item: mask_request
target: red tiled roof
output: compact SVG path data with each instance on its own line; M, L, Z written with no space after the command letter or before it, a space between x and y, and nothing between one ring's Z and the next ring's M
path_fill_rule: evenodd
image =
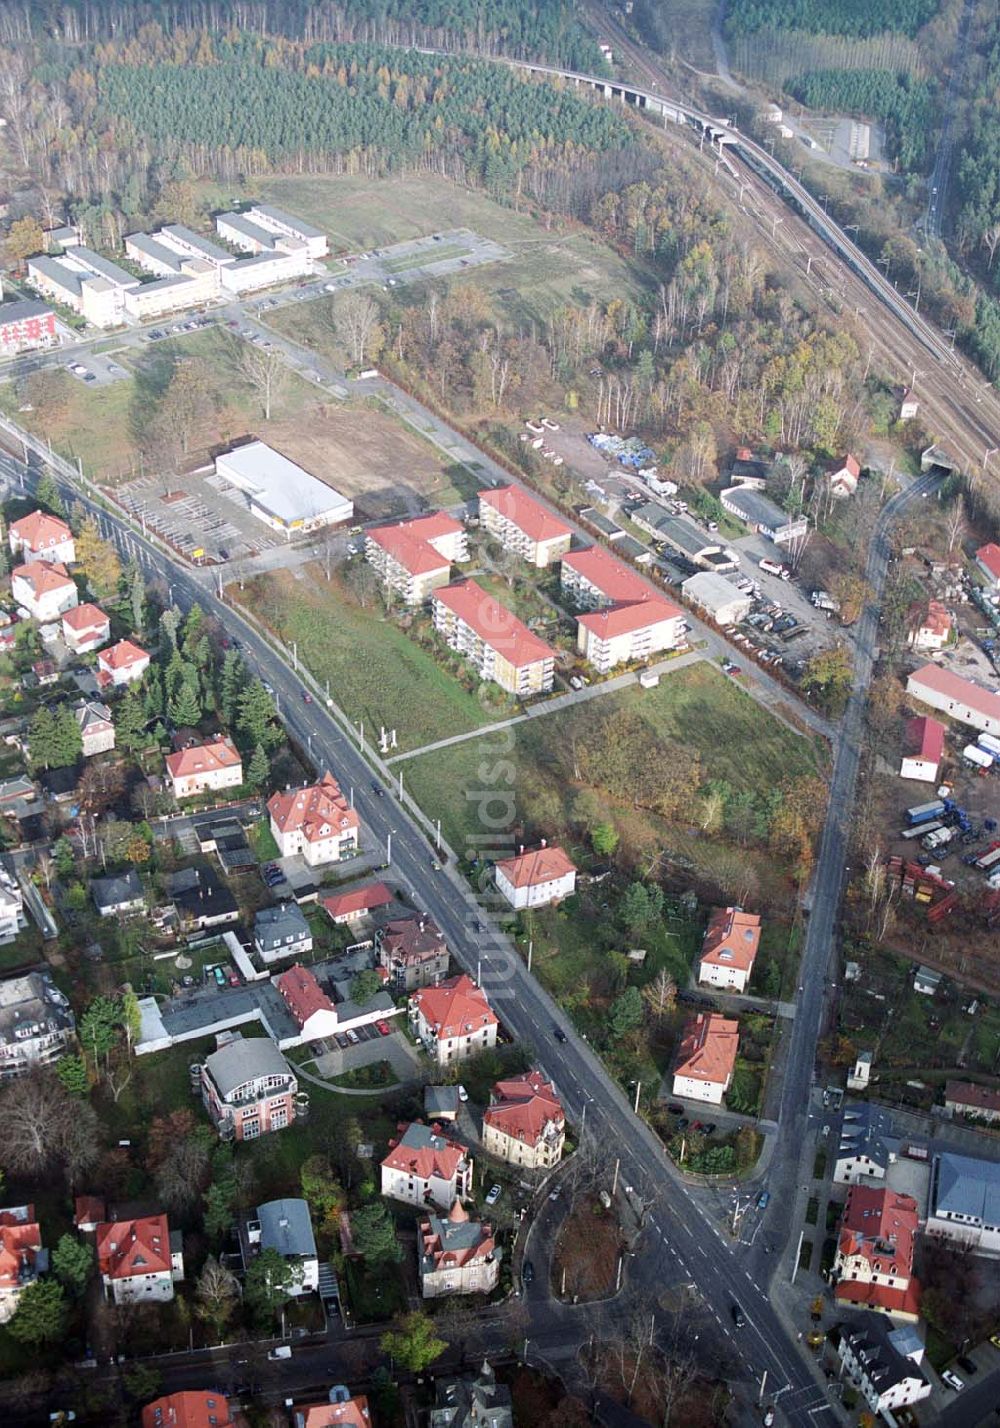
M990 542L977 549L976 554L977 560L986 567L994 579L1000 580L1000 547L996 543Z
M227 737L221 737L211 741L186 748L167 756L165 762L168 773L175 780L195 775L230 769L241 765L241 757L231 739Z
M592 585L607 599L613 602L625 602L632 603L661 598L655 590L633 571L610 555L603 547L593 546L579 551L568 552L563 558L563 565L573 569Z
M445 1248L442 1238L434 1229L434 1223L430 1218L420 1222L419 1228L422 1252L425 1257L433 1258L435 1269L464 1266L478 1259L488 1258L494 1251L495 1243L492 1227L488 1222L479 1222L479 1237L476 1243L457 1248ZM470 1217L457 1199L443 1224L469 1223Z
M137 663L149 659L148 653L128 639L123 639L105 650L98 653L98 661L100 666L110 672L128 668Z
M920 620L919 624L921 629L927 630L938 636L946 636L950 633L952 626L952 620L949 610L940 602L932 599L928 604L926 613Z
M927 716L910 719L906 726L906 746L915 757L938 764L943 756L946 729L939 721Z
M460 523L441 511L395 524L369 528L365 534L380 546L413 576L448 568L451 562L432 545L435 540L460 533L463 529Z
M901 1280L908 1278L912 1271L914 1246L919 1220L917 1203L912 1197L883 1188L855 1185L849 1189L839 1234L838 1249L841 1255L864 1258L874 1274L895 1275Z
M910 1317L918 1317L922 1286L916 1278L911 1278L905 1288L891 1287L871 1282L853 1281L844 1281L837 1284L835 1291L836 1300L890 1314L906 1315Z
M74 585L62 563L28 562L13 569L12 578L18 578L30 585L36 599L43 594Z
M22 1267L34 1265L36 1255L43 1248L39 1226L35 1221L35 1207L31 1204L11 1210L0 1210L0 1289L16 1289L22 1278Z
M431 1130L419 1123L411 1123L398 1128L402 1132L398 1141L390 1141L388 1152L382 1162L383 1166L403 1172L423 1180L437 1177L447 1181L454 1179L460 1165L468 1157L465 1146L438 1133L436 1129Z
M717 1014L699 1013L685 1025L673 1074L708 1083L724 1085L732 1074L738 1050L739 1023Z
M748 972L752 969L758 951L761 934L761 917L734 907L715 909L709 919L703 943L701 962L713 965L731 967Z
M308 842L319 841L331 836L337 830L357 829L361 824L357 812L349 806L338 785L330 773L326 772L317 784L300 789L274 794L268 802L268 811L282 833L300 829Z
M485 995L466 973L415 992L411 1000L419 1009L426 1022L435 1029L438 1040L445 1040L468 1034L490 1025L498 1025L498 1019L490 1007Z
M77 1196L74 1203L74 1226L78 1227L82 1224L98 1224L106 1220L106 1202L102 1197L89 1195Z
M330 916L334 918L356 912L369 911L377 907L385 905L392 901L392 893L383 882L375 882L358 889L322 898L322 904Z
M947 1081L945 1089L945 1102L952 1102L966 1107L973 1111L980 1110L1000 1113L1000 1090L975 1083L958 1081Z
M10 531L18 541L23 543L32 551L49 549L72 539L72 533L66 522L39 510L37 510L11 524Z
M522 487L511 484L504 487L483 490L479 492L479 502L491 507L525 534L531 540L540 543L572 535L572 530L568 525L550 512Z
M501 872L514 888L537 886L560 879L570 872L576 872L575 866L561 847L544 845L536 849L496 863L496 869Z
M641 601L616 604L596 610L577 615L577 622L599 638L612 638L649 627L655 624L675 619L681 615L681 611L670 602L650 596Z
M432 598L450 610L490 647L517 669L554 657L554 650L472 579L452 583L435 591Z
M96 1231L96 1245L99 1269L102 1274L113 1280L146 1274L171 1273L171 1259L168 1222L165 1213L133 1220L129 1219L99 1224Z
M88 602L72 608L62 614L62 622L76 633L81 634L102 629L109 629L110 621L108 615L96 605Z
M289 969L274 979L275 984L300 1027L304 1026L310 1017L318 1011L335 1011L334 1004L322 990L314 974L300 964L293 964Z
M944 698L964 705L971 710L989 718L1000 719L1000 695L962 678L930 662L909 675L908 687L913 684L921 685ZM919 689L911 689L912 693L919 699L920 695Z
M844 472L856 480L859 478L861 469L859 464L852 454L847 454L840 464L836 465L831 468L831 475L835 476Z
M346 1402L332 1403L328 1402L308 1406L294 1405L294 1418L297 1425L301 1422L301 1428L371 1428L371 1416L367 1398L363 1396L355 1396Z
M484 1111L483 1122L530 1146L536 1146L544 1137L546 1129L553 1122L559 1127L564 1125L565 1118L564 1111L553 1086L545 1080L537 1070L532 1070L521 1077L496 1083L492 1089L493 1103Z
M229 1428L233 1421L229 1413L227 1400L220 1392L194 1391L183 1391L162 1397L143 1407L141 1422L142 1428Z

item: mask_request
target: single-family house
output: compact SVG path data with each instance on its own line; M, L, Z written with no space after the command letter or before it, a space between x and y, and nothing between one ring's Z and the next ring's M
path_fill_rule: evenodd
M436 1378L435 1383L435 1404L430 1410L428 1422L430 1428L514 1428L511 1391L506 1385L498 1384L491 1366L485 1360L476 1378Z
M230 1414L226 1397L217 1390L185 1390L161 1397L146 1405L142 1411L141 1428L233 1428L234 1421Z
M861 470L860 465L854 456L848 452L846 456L831 465L826 474L831 496L840 499L853 495L857 488Z
M62 613L78 604L78 589L63 564L33 561L14 568L11 573L11 592L14 603L42 624L57 620Z
M898 1143L890 1117L885 1111L869 1102L849 1102L844 1107L840 1138L835 1155L833 1181L837 1184L863 1184L885 1179L890 1165L895 1162Z
M458 1085L425 1085L424 1090L424 1112L429 1122L444 1123L454 1123L457 1119L462 1105Z
M107 1202L103 1197L87 1194L75 1197L73 1223L75 1229L84 1234L95 1232L99 1223L107 1221Z
M886 1188L855 1184L849 1189L841 1221L833 1270L836 1282L835 1297L839 1302L886 1313L895 1318L917 1321L919 1315L920 1285L913 1275L914 1252L919 1223L919 1209L913 1197Z
M1000 545L990 542L978 548L975 553L975 563L986 578L989 587L994 590L1000 590Z
M511 1164L530 1170L548 1170L560 1162L565 1142L565 1112L553 1085L536 1069L519 1076L495 1083L490 1093L490 1103L483 1113L482 1140L486 1151Z
M110 709L101 701L94 699L84 699L73 708L74 716L80 730L83 757L87 758L102 753L112 751L115 747L116 732Z
M944 1102L946 1110L954 1114L993 1124L1000 1123L1000 1090L993 1087L966 1081L950 1080L946 1082Z
M911 607L909 614L909 629L907 638L908 646L918 652L939 651L947 645L951 635L953 624L952 617L946 606L935 599L928 602L920 602Z
M390 1141L388 1152L381 1164L381 1194L422 1208L433 1205L447 1211L456 1200L465 1200L473 1191L473 1163L465 1146L442 1135L437 1128L417 1122L399 1126L399 1137Z
M239 919L239 906L229 887L220 882L213 868L208 864L200 864L172 874L169 881L170 896L177 913L180 926L185 933L198 932L234 925Z
M922 964L917 966L913 976L912 986L914 991L920 994L932 997L936 996L943 980L943 974L934 968Z
M761 933L761 918L738 907L729 907L722 909L715 909L710 916L704 938L699 967L699 981L714 986L739 992L744 992L750 979L759 948Z
M574 893L577 869L563 849L557 845L549 846L544 839L539 847L528 852L521 848L515 857L498 861L495 865L494 873L497 889L514 910L544 906L561 901Z
M716 1014L699 1013L686 1023L676 1057L673 1074L673 1095L720 1105L732 1079L739 1044L739 1022Z
M325 1402L313 1404L292 1404L292 1428L371 1428L372 1418L367 1398L363 1395L351 1395L347 1387L343 1385L333 1385Z
M879 1419L894 1424L902 1420L895 1413L930 1396L933 1387L919 1368L924 1352L923 1341L910 1325L895 1328L880 1314L865 1314L862 1318L840 1325L837 1352L843 1366L843 1374Z
M25 563L36 561L68 565L76 560L74 538L68 525L61 519L40 510L35 511L11 523L8 533L10 552L15 556L22 556Z
M273 1040L262 1037L244 1038L236 1033L208 1056L200 1069L200 1084L203 1104L222 1139L239 1141L257 1139L263 1134L286 1128L295 1120L298 1082L293 1070Z
M448 1065L493 1047L496 1043L499 1022L484 993L468 975L463 973L434 986L418 989L411 997L409 1003L409 1021L415 1033L438 1065Z
M378 908L387 906L392 900L392 893L384 883L374 882L357 889L322 897L321 903L333 922L339 925L362 921Z
M183 1257L180 1231L170 1231L166 1214L101 1223L96 1229L96 1249L98 1265L106 1293L116 1303L168 1302L174 1298L174 1283L184 1279Z
M972 1253L990 1257L1000 1256L1000 1163L946 1152L933 1156L926 1228L928 1235L939 1236L967 1249Z
M486 489L479 492L478 511L481 527L503 547L521 557L533 566L544 568L554 563L569 551L572 541L572 530L563 520L552 513L523 487L512 484L506 486Z
M286 1198L263 1203L256 1208L256 1219L248 1224L248 1243L262 1252L273 1250L280 1254L293 1273L288 1292L296 1296L316 1292L319 1284L319 1263L308 1203L302 1198Z
M434 590L449 583L451 563L462 563L468 560L467 536L464 525L441 511L404 520L394 524L371 527L366 532L365 556L385 586L395 591L407 605L422 604Z
M387 922L376 931L375 939L380 965L385 969L389 986L395 991L413 992L418 988L435 984L447 975L449 960L448 948L441 930L428 915L419 914Z
M1000 734L1000 695L933 663L928 663L908 676L906 692L922 703L947 715L958 722L994 735Z
M457 1198L446 1216L431 1213L420 1224L418 1230L418 1274L423 1298L431 1298L451 1294L490 1293L498 1284L501 1256L490 1224L473 1220Z
M334 1003L321 987L313 972L299 964L295 964L287 970L273 979L273 984L283 999L300 1030L302 1040L307 1042L334 1035L339 1030L339 1017Z
M254 947L262 959L268 963L292 957L300 957L312 950L313 942L311 929L300 907L294 901L260 909L256 914L254 929Z
M765 491L770 471L770 463L763 457L755 456L750 448L742 447L737 449L735 456L730 466L728 477L733 485L742 485L754 490Z
M110 618L96 605L87 601L63 612L61 623L63 639L69 649L76 654L88 653L101 647L110 637Z
M41 1235L33 1204L0 1209L0 1324L8 1322L15 1312L23 1290L48 1268L48 1251L43 1248Z
M75 1035L75 1018L67 997L53 982L48 970L0 979L0 1082L6 1082L37 1066L51 1065L65 1053Z
M175 798L179 800L207 792L212 792L240 786L244 780L241 756L229 736L220 736L201 744L190 745L166 756L165 762L168 781Z
M469 661L482 680L492 680L509 693L524 697L549 691L553 684L555 651L473 579L466 579L437 588L431 596L434 627L450 647Z
M317 784L274 794L267 803L271 829L283 858L299 853L310 867L338 861L357 853L360 823L357 812L348 803L332 775L327 771Z
M900 777L937 784L945 745L945 726L939 721L929 716L920 716L907 721L904 736L905 751L900 764Z
M97 681L103 688L112 687L121 687L141 680L149 666L150 655L130 640L125 639L99 652Z
M135 868L131 868L122 874L90 879L91 896L100 917L125 916L144 912L146 907L145 893L141 879Z

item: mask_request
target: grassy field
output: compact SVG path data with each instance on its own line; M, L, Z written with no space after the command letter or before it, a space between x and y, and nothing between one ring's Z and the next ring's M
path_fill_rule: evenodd
M286 640L297 640L299 656L319 681L330 680L331 694L352 720L363 719L370 737L381 725L397 728L400 749L411 748L480 726L503 715L484 706L475 693L469 693L401 628L386 618L380 600L362 609L347 595L335 576L329 585L319 565L310 564L293 571L274 571L247 584L243 593L229 588L249 609Z

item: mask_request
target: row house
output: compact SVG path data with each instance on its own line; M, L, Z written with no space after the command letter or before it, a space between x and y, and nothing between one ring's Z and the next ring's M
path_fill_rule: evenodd
M718 1014L699 1013L685 1024L673 1072L673 1095L720 1105L731 1082L738 1051L739 1023Z
M34 1206L28 1204L0 1209L0 1324L7 1323L16 1311L22 1291L48 1268L48 1251L44 1249Z
M327 771L318 783L301 789L275 793L268 802L270 826L282 857L299 854L310 867L339 861L356 853L358 849L360 821L357 813L348 803L332 775Z
M94 651L107 643L110 636L110 618L94 603L87 602L63 612L61 626L63 639L70 651L78 655Z
M508 692L521 698L552 690L556 652L471 578L445 586L432 595L432 609L435 628L449 647L471 662L481 680L491 680Z
M578 650L601 673L606 673L619 664L646 660L658 652L676 648L685 642L688 626L682 611L664 598L643 579L600 547L591 547L580 551L570 552L563 558L560 571L561 586L565 594L582 613L577 616Z
M915 1322L919 1316L920 1285L913 1275L914 1251L919 1222L918 1205L912 1197L883 1187L855 1185L849 1189L842 1217L833 1269L837 1281L835 1295L839 1302L886 1313L893 1317Z
M494 868L494 877L498 890L514 910L544 906L559 902L574 893L577 871L575 866L562 848L556 845L549 846L544 839L538 848L527 852L522 847L515 857L498 861Z
M14 356L24 351L59 346L60 336L55 314L49 304L33 299L5 302L0 307L0 355Z
M565 1142L565 1112L553 1086L535 1069L521 1076L495 1083L491 1091L490 1104L484 1112L482 1134L483 1146L486 1151L509 1163L525 1169L544 1170L554 1167L561 1159Z
M946 1083L944 1101L946 1110L953 1115L958 1115L993 1124L1000 1123L1000 1091L992 1087L976 1083L951 1080Z
M465 563L469 559L466 532L461 523L446 514L439 512L387 525L372 527L366 533L365 559L372 565L383 585L397 593L406 605L421 605L436 589L448 583L452 563Z
M738 907L729 907L724 909L715 909L711 914L703 941L699 970L699 982L742 993L746 990L758 952L761 934L761 918Z
M545 568L556 562L571 549L572 530L565 522L553 514L521 486L512 485L484 490L479 493L478 512L481 527L505 549L519 556L535 567Z
M421 1221L418 1230L418 1275L423 1298L434 1298L449 1294L490 1293L498 1284L501 1256L490 1224L472 1219L457 1199L446 1216L431 1214Z
M200 1069L200 1082L203 1104L221 1137L226 1140L253 1140L268 1132L283 1129L295 1120L298 1082L292 1068L271 1038L234 1036L206 1058Z
M118 1303L168 1302L174 1298L174 1284L184 1279L184 1266L180 1231L170 1231L166 1214L159 1214L132 1219L124 1219L98 1224L96 1231L96 1249L98 1265L106 1295Z
M387 974L388 985L396 992L413 992L419 988L436 984L447 975L449 960L448 948L442 931L429 916L422 914L389 922L376 931L375 940L380 964Z
M8 543L12 555L22 557L24 564L36 561L69 565L76 561L74 538L69 526L61 519L40 510L36 510L11 524L8 533Z
M468 975L463 973L436 986L419 989L409 1000L409 1021L416 1035L439 1066L445 1066L467 1058L495 1046L499 1023L484 993Z
M413 1122L398 1128L400 1133L397 1139L390 1141L388 1152L381 1164L381 1194L423 1208L433 1205L447 1211L458 1200L465 1200L473 1190L473 1163L465 1146L440 1134L437 1128Z
M39 561L32 561L12 569L11 575L11 594L16 605L42 624L54 622L67 610L79 604L76 583L70 578L64 564Z
M179 800L207 792L212 792L240 786L244 780L241 757L230 737L219 737L204 743L189 746L167 756L165 761L168 780L175 798Z
M128 639L123 639L110 647L99 652L97 682L103 688L120 688L141 680L150 664L150 654Z

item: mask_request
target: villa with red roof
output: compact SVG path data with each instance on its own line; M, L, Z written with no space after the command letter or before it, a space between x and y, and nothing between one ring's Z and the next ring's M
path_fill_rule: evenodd
M418 1274L423 1298L432 1298L450 1294L490 1293L499 1281L500 1258L491 1224L472 1220L460 1201L456 1200L446 1216L431 1214L420 1223L418 1231Z
M739 1022L717 1014L700 1013L686 1023L678 1050L673 1073L673 1095L720 1105L731 1082L738 1050Z
M509 1163L529 1169L548 1169L556 1165L562 1157L565 1140L565 1112L553 1086L535 1069L521 1076L495 1083L491 1091L491 1101L483 1116L483 1146L486 1151Z
M1000 590L1000 547L996 543L990 542L978 548L975 553L975 561L977 566L986 577L990 587L995 590Z
M98 666L97 683L103 687L121 687L141 680L149 666L150 660L149 654L130 640L125 639L98 653Z
M409 1000L409 1024L438 1065L446 1066L495 1046L499 1023L484 993L466 973L441 982L437 987L420 988Z
M994 735L1000 734L1000 695L935 664L929 663L909 675L905 691L925 705L944 713L958 722Z
M388 525L372 527L366 533L365 557L377 572L383 584L397 592L407 605L422 604L436 588L449 583L451 563L462 563L469 560L465 527L459 522L441 511Z
M25 1287L36 1279L43 1258L42 1240L33 1204L0 1209L0 1323L6 1323L15 1313L20 1296Z
M283 973L273 978L273 984L280 994L299 1028L304 1041L316 1040L324 1036L333 1036L339 1029L338 1016L334 1003L322 989L313 972L300 964L296 963Z
M848 453L840 462L830 467L827 472L827 477L832 497L840 499L845 498L854 494L857 488L861 470L859 462L852 454Z
M920 716L907 721L904 738L905 749L900 768L900 777L937 784L939 780L939 771L944 751L946 730L941 722L929 716Z
M577 869L563 849L556 845L550 846L543 840L539 847L526 853L522 846L517 856L495 863L494 874L497 888L511 906L517 910L548 905L560 901L574 892Z
M384 883L374 882L357 889L320 898L322 905L335 924L346 924L363 919L376 909L392 903L392 893Z
M201 744L189 746L167 756L165 760L167 776L175 798L182 799L205 792L240 786L244 780L241 757L231 739L225 735Z
M572 530L563 520L553 514L523 487L513 485L483 490L479 493L478 513L481 527L504 547L537 567L544 568L559 560L571 548Z
M473 1163L465 1146L442 1135L436 1127L430 1127L419 1121L398 1128L401 1133L397 1139L390 1141L388 1152L381 1164L381 1194L424 1209L431 1204L447 1211L458 1200L465 1200L473 1191Z
M523 697L549 691L553 684L555 651L542 640L474 580L468 579L444 586L432 595L432 609L435 628L449 646L468 660L483 680L492 680L507 692Z
M838 1281L835 1292L836 1300L856 1307L882 1311L892 1317L915 1322L919 1316L920 1284L913 1276L914 1249L919 1223L918 1204L912 1197L889 1189L856 1184L849 1189L841 1222L833 1271Z
M76 606L64 612L62 616L62 635L67 646L73 653L80 654L90 652L105 644L110 636L110 619L98 606L88 602Z
M62 519L37 510L11 524L8 533L9 546L13 556L21 555L26 562L37 561L67 565L75 562L75 542L69 527Z
M52 622L66 611L79 603L76 584L61 563L49 563L36 560L14 568L11 573L11 594L15 604L43 624Z
M170 1232L166 1214L101 1223L96 1229L96 1247L98 1266L107 1295L117 1303L167 1302L174 1298L174 1283L184 1279L184 1270L180 1231Z
M925 604L919 603L910 610L910 624L907 640L909 647L919 652L941 650L948 644L953 626L951 614L940 601L931 600Z
M335 1385L330 1391L328 1398L321 1403L311 1404L292 1404L292 1428L372 1428L372 1418L367 1398L363 1395L352 1396L344 1385Z
M357 812L349 806L333 776L327 771L317 784L272 795L268 803L271 830L283 857L299 853L310 867L338 861L355 853L358 848L360 822Z
M617 560L601 547L594 546L580 551L571 551L563 557L560 572L561 587L567 596L582 612L577 617L579 652L602 674L620 664L645 660L655 653L684 644L688 625L682 611L628 567Z
M749 981L759 948L761 933L761 918L737 907L714 910L710 917L704 938L699 970L699 982L743 993Z
M230 1414L226 1398L217 1391L194 1390L177 1392L155 1400L142 1409L141 1428L232 1428L234 1421Z

